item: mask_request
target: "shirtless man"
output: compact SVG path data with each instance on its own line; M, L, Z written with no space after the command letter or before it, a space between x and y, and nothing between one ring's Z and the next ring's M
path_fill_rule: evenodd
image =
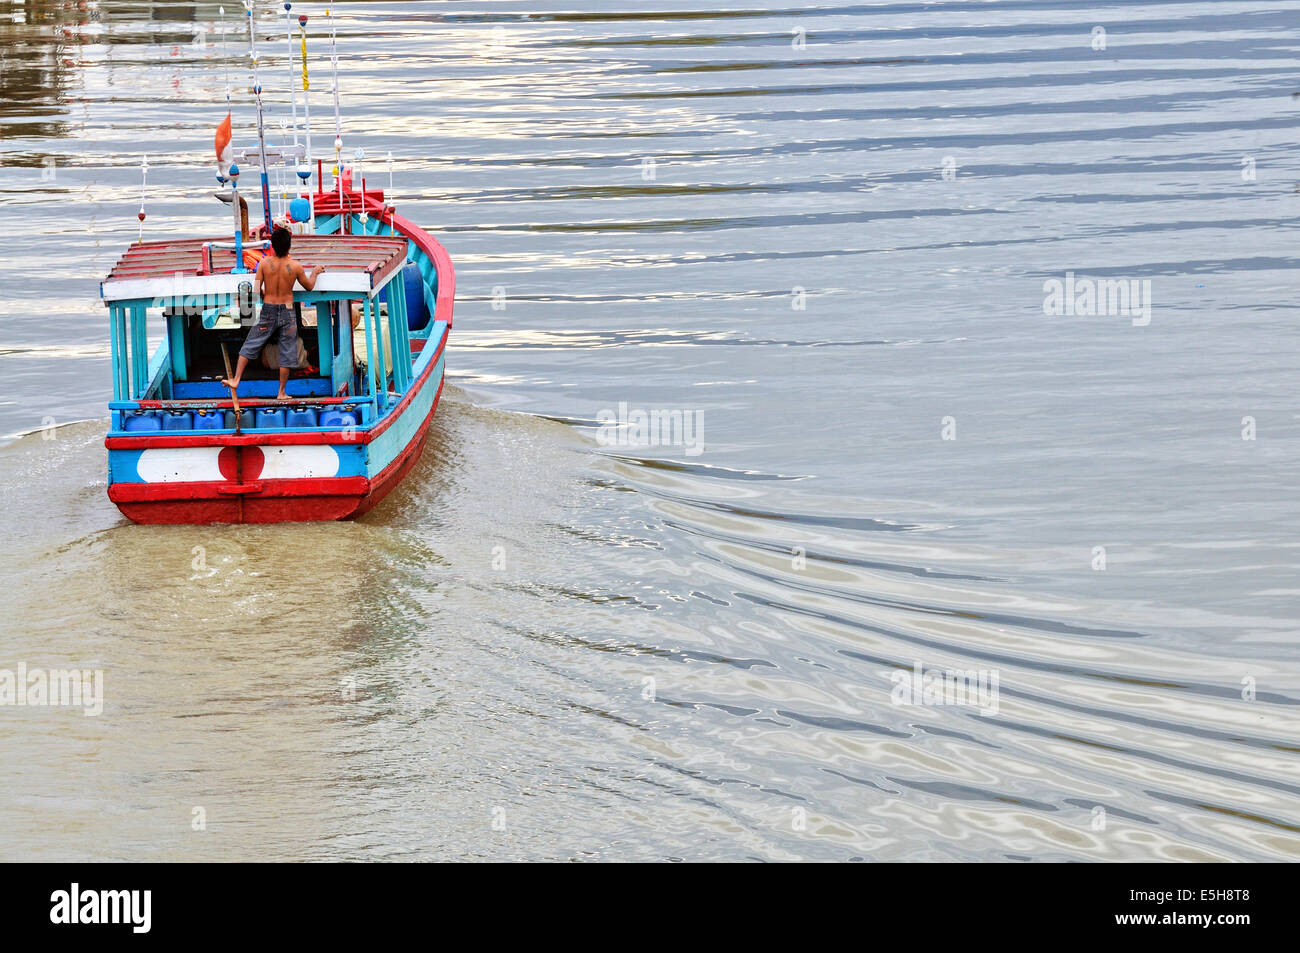
M233 379L223 379L222 384L236 390L249 361L258 358L262 350L273 338L278 339L279 353L279 390L276 399L287 400L286 387L290 371L297 366L297 325L293 305L294 282L299 282L308 291L313 290L317 279L324 270L324 266L317 266L308 275L297 261L289 256L292 235L286 229L278 228L273 231L271 242L275 257L264 257L256 269L255 291L263 302L258 322L252 326L239 353L237 368Z

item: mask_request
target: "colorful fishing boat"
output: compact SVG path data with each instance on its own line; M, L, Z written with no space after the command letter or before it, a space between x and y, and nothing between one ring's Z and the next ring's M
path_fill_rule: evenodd
M143 205L140 240L124 252L100 287L109 314L112 375L111 425L107 437L109 498L136 523L237 523L344 519L366 513L395 487L418 461L440 398L454 301L454 269L446 250L428 233L401 215L382 190L366 186L359 149L355 165L343 164L335 63L335 163L328 188L320 159L312 169L306 71L306 17L300 17L306 146L298 146L295 96L295 146L269 151L262 134L261 91L253 64L260 142L239 156L229 150L229 115L217 134L219 196L233 211L234 231L207 237L143 241ZM298 286L292 295L301 364L286 383L287 400L276 400L280 376L274 346L250 365L236 391L221 382L230 375L229 361L258 315L252 272L278 226L293 232L291 254L307 271L326 266L311 291ZM264 223L249 229L246 201L240 194L238 157L259 165ZM286 162L287 178L301 180L292 194L283 190L277 215L267 173L277 159ZM149 328L160 328L160 340L150 353Z

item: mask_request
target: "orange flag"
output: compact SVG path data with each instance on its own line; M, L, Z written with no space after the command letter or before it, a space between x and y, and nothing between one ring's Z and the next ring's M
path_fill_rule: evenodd
M228 111L227 117L218 125L214 141L219 173L225 177L232 162L231 142L232 136L231 115Z

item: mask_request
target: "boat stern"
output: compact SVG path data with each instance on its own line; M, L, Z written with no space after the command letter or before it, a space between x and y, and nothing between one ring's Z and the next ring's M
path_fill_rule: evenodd
M264 438L246 436L210 437L200 445L178 445L178 440L108 436L109 478L108 495L126 517L137 523L246 523L343 519L354 514L372 490L366 467L366 447L345 431L336 436L354 438L310 443L276 443L271 435Z

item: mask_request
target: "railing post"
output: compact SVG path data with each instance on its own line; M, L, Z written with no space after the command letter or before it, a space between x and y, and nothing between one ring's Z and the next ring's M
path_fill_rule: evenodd
M178 314L173 312L166 320L166 327L165 331L168 341L171 364L172 380L177 381L182 380L186 373L187 361L185 350L185 324L188 319L184 311Z
M121 355L120 374L120 379L119 383L123 400L129 400L131 396L130 387L130 369L129 360L130 346L128 334L129 326L127 314L127 308L124 306L119 309L118 315L119 325L119 347Z
M131 365L131 395L135 400L143 397L148 383L147 378L148 366L146 319L146 311L144 307L137 305L131 308L130 315L132 348Z
M409 336L407 326L407 306L405 296L405 285L403 273L399 271L399 281L401 286L398 290L396 297L398 303L397 314L395 325L401 358L400 362L402 381L401 389L404 393L409 387L411 380L411 356ZM392 303L395 295L390 290L390 314L392 310Z
M353 329L351 323L350 301L334 299L330 302L329 313L336 339L337 350L331 375L332 393L337 395L343 384L348 383L349 387L353 375L355 360L353 337ZM347 312L342 311L345 303L349 306Z
M122 364L124 357L122 353L119 325L120 321L120 307L116 305L110 305L110 345L111 367L113 383L113 400L119 401L124 399L121 383Z
M314 304L317 321L318 360L321 371L330 369L332 375L333 360L334 356L332 323L329 314L330 310L325 302L318 301ZM324 312L324 320L321 319Z
M367 350L367 376L370 396L375 400L377 409L381 406L378 401L379 395L376 385L375 347L376 329L373 314L375 310L373 302L369 295L365 295L364 303L364 316L366 332ZM382 347L382 340L379 345Z
M393 369L394 389L400 392L404 389L402 385L400 370L401 360L401 352L400 341L396 332L395 321L400 307L395 297L394 284L391 280L387 287L388 307L387 326L391 344L391 350Z
M387 380L389 368L385 356L384 342L385 338L383 323L379 320L380 310L380 302L376 296L372 299L375 319L375 328L377 343L376 368L376 375L379 389L376 394L379 407L384 408L388 406L387 394L388 390ZM389 341L389 351L391 355L391 335Z

